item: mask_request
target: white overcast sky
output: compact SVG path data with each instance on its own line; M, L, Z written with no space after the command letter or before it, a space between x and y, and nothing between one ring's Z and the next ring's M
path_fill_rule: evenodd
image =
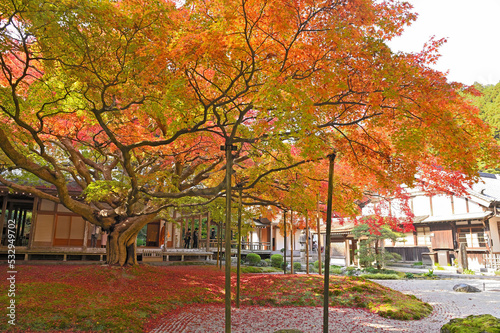
M413 11L418 13L418 18L411 26L406 28L402 36L388 43L394 51L416 52L422 50L424 44L433 36L437 39L445 37L449 41L440 48L441 59L432 67L443 72L449 71L447 80L471 84L477 82L484 85L500 83L500 0L406 0L414 6Z

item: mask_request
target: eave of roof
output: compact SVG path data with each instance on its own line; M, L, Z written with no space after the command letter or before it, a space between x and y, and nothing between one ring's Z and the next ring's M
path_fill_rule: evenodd
M489 211L481 212L459 214L452 214L440 216L430 216L418 222L413 222L418 224L421 223L426 223L449 222L466 221L477 220L483 220L488 217L493 215L493 212Z

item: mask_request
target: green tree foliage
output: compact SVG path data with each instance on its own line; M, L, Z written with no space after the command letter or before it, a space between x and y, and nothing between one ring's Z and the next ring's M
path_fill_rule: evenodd
M495 85L488 85L484 86L476 83L474 87L482 94L478 96L471 96L474 105L478 107L480 111L480 117L489 124L492 128L494 138L498 141L500 141L500 82Z
M257 266L261 261L261 256L255 253L249 253L246 257L246 261L252 266Z
M472 101L474 105L478 107L480 111L479 115L481 119L488 123L491 127L491 134L496 141L500 143L500 82L495 85L482 85L477 83L473 85L481 94L469 94L469 97ZM499 161L496 165L486 170L490 172L499 173L500 169Z
M382 226L376 231L367 224L358 224L353 230L353 234L356 238L360 239L358 243L357 257L362 267L371 267L375 265L377 269L382 269L389 260L400 260L401 258L398 254L387 252L382 244L383 241L388 240L396 241L399 238L403 236L403 234L393 231L389 226L385 225Z

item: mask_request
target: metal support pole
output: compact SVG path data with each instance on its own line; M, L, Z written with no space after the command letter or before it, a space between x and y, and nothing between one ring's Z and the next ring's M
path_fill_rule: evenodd
M308 213L306 210L305 224L306 222L306 273L309 274L309 237L310 237L308 221Z
M238 217L238 240L237 247L238 245L237 252L237 277L236 298L236 307L239 308L240 306L240 288L241 266L241 235L242 213L242 184L238 184L239 190L239 194Z
M293 219L293 210L291 210L290 219L291 224L290 229L290 233L291 233L290 237L291 247L290 245L291 257L291 274L294 274L294 260L293 256L294 244L294 238Z
M329 168L328 185L327 208L326 234L325 249L325 261L324 284L324 306L323 329L323 333L328 333L328 329L329 301L329 284L330 262L331 235L332 213L333 180L334 162L336 155L334 152L333 154L329 155Z
M287 245L287 238L286 221L286 214L287 212L288 211L284 210L284 274L287 274L287 263L286 259Z
M227 142L224 146L221 146L221 150L225 151L226 155L226 217L225 240L225 333L231 333L231 184L232 162L232 150L236 150L237 147Z

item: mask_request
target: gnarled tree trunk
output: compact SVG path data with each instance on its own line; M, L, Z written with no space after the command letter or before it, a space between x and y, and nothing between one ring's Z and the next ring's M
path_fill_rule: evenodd
M153 215L148 215L136 217L122 217L117 219L118 221L113 225L109 231L108 241L106 250L107 258L107 264L124 266L127 265L138 265L137 259L136 242L138 233L145 225L153 220L156 216L156 214Z

